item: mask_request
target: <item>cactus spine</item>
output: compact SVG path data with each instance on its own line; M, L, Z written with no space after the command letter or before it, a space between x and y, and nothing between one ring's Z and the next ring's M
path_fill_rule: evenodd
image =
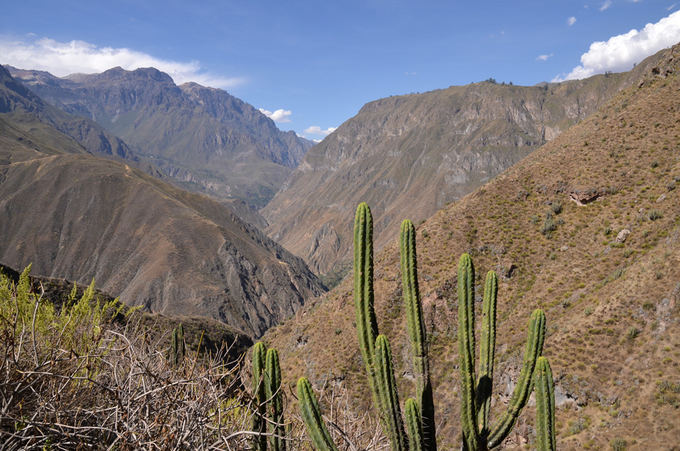
M252 395L255 406L255 410L252 421L252 430L259 434L254 436L253 443L253 448L257 451L265 451L267 446L267 437L263 434L266 430L265 418L266 412L266 403L267 399L266 395L264 375L266 364L266 347L263 342L259 342L254 345L252 356Z
M173 330L171 338L171 343L170 358L173 365L178 365L183 360L185 353L185 346L183 330L183 326L180 322L179 326L175 327Z
M419 416L422 423L421 427L424 445L424 449L428 451L436 451L436 436L432 387L429 374L429 362L426 343L426 334L422 312L417 273L416 233L413 223L409 220L404 220L401 225L400 240L400 256L404 304L407 316L407 326L412 350L416 383L416 404L420 407Z
M551 369L548 360L544 357L539 357L536 363L535 376L536 407L537 413L536 417L537 429L537 433L536 446L538 451L556 451L556 446L554 424L554 409L555 405L554 394L554 386Z
M297 391L302 418L305 424L308 434L312 440L315 448L320 451L338 451L322 418L318 404L309 382L306 378L303 377L298 380L297 387Z
M270 431L273 435L269 437L269 445L271 450L276 451L285 451L286 445L283 437L285 434L283 411L283 395L281 389L281 373L277 349L267 349L266 358L266 364L264 380L265 380L265 396L267 404L270 408L270 417L274 424L270 426Z

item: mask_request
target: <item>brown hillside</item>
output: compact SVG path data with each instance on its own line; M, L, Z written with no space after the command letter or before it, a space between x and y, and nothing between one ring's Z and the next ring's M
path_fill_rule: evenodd
M680 435L680 218L680 45L664 52L642 82L625 90L595 114L548 143L486 185L439 212L419 227L419 270L431 356L440 449L455 449L459 444L455 266L461 253L470 251L476 264L478 284L490 268L502 274L499 288L497 356L492 417L496 418L504 407L520 368L527 321L532 310L539 306L547 312L548 328L544 354L549 357L556 377L558 448L563 449L609 449L612 444L627 444L628 449L676 449ZM351 391L357 410L367 405L370 398L353 326L352 283L348 278L333 291L265 335L268 344L279 349L283 360L282 371L288 383L305 374L317 385L330 379ZM393 241L376 258L376 306L380 331L390 337L402 398L414 393L408 357L395 226L380 239ZM534 406L529 406L505 446L510 449L533 440ZM556 230L542 234L548 211L552 212ZM631 231L624 242L616 239L623 229ZM595 198L581 207L570 196L585 200Z
M322 142L310 150L283 187L262 211L269 224L268 234L295 254L303 257L315 272L324 273L339 269L351 254L351 225L355 206L362 201L368 202L374 214L378 249L393 239L388 231L397 228L403 216L408 216L416 223L429 217L449 203L471 192L596 110L621 89L633 84L658 57L654 56L629 73L594 76L588 79L526 87L484 82L418 94L389 97L366 104L356 116L348 120Z
M293 313L307 299L321 293L324 287L300 259L293 256L254 227L243 222L227 207L204 196L185 192L122 163L86 154L78 144L48 125L38 121L24 122L22 127L0 116L0 261L18 269L33 263L34 274L66 278L85 285L94 278L100 287L130 305L143 305L152 311L170 314L201 315L217 319L252 336L259 336L269 327Z

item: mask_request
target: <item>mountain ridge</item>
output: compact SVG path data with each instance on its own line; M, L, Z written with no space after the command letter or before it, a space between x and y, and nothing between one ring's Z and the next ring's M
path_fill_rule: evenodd
M526 87L484 82L432 91L427 93L388 97L367 103L358 114L341 125L337 130L311 149L280 190L261 212L270 225L266 233L304 260L318 273L338 271L349 258L351 221L354 205L367 200L372 206L377 233L396 225L404 213L417 222L425 219L444 206L470 192L592 112L620 89L635 83L659 56L650 58L628 73L600 75L588 79ZM375 245L382 247L386 242L380 237Z
M118 67L96 74L78 74L60 78L44 72L11 68L11 73L49 103L69 113L91 119L125 141L141 156L145 157L185 188L210 194L218 198L234 198L244 200L259 208L267 202L312 144L292 132L281 132L272 120L250 105L221 89L209 88L191 82L177 86L169 75L154 68L145 68L128 71Z
M115 158L104 158L90 153L73 138L61 132L41 116L43 112L69 118L67 114L41 104L35 94L7 80L0 87L0 99L9 99L0 115L0 232L0 262L19 269L33 262L36 273L73 280L85 285L94 278L103 290L119 295L124 303L144 306L154 312L209 316L255 336L294 312L308 299L324 291L324 287L299 258L293 256L255 227L244 222L227 206L202 194L188 193Z

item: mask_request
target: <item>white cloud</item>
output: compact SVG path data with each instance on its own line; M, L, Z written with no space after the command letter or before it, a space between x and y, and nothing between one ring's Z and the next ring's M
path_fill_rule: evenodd
M565 76L558 76L552 81L559 81L586 78L595 74L602 73L607 71L618 72L629 70L637 63L660 50L671 46L680 41L680 10L652 24L648 24L640 31L633 29L626 33L612 37L607 41L598 41L591 43L589 50L580 57L581 64L572 69L570 73Z
M335 128L337 127L330 127L326 129L322 129L318 126L314 125L307 128L302 132L306 135L325 136L326 136L330 134L337 129Z
M101 47L87 42L75 40L67 42L61 42L47 38L38 38L27 34L28 39L22 40L0 37L0 64L7 64L24 69L45 70L57 76L63 76L75 73L98 73L117 66L130 70L145 67L154 67L169 74L177 84L193 81L202 85L221 88L232 88L245 82L243 77L224 77L206 72L197 61L181 62L157 58L142 52L124 48Z
M677 3L674 3L672 4L665 9L668 11L670 11L676 7Z
M551 54L542 54L537 57L536 60L542 61L546 61L553 56L554 56L553 53L549 53Z
M291 110L278 109L273 112L259 107L259 111L271 119L275 122L280 123L286 123L291 121L290 117L292 114Z
M568 26L573 26L576 22L577 21L576 17L572 16L568 18L567 21Z
M604 2L599 9L601 12L606 10L610 8L612 4L612 0L605 0Z

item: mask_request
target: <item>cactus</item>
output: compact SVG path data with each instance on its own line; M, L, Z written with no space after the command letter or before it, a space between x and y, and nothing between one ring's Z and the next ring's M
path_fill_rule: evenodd
M384 430L390 441L393 450L436 450L433 397L430 380L425 331L417 277L415 229L409 220L402 222L400 241L402 282L409 337L412 349L416 382L416 398L408 398L405 406L408 443L401 417L389 343L385 335L379 335L374 308L372 246L372 216L369 208L364 202L357 207L354 234L354 298L358 339L375 405L378 409ZM552 378L547 360L540 359L545 335L545 314L538 308L531 316L522 370L506 412L489 429L489 419L495 354L496 310L498 283L496 274L490 270L486 276L482 310L482 324L479 375L475 375L475 278L472 258L464 253L459 260L458 273L458 332L463 449L472 451L485 450L498 446L509 434L531 393L537 361L541 362L536 384L543 384L536 390L543 390L543 398L538 420L548 435L551 447L540 448L554 450L554 407ZM316 447L320 449L336 449L321 418L317 404L308 381L302 377L297 384L303 418Z
M312 440L315 448L320 451L337 451L337 448L333 442L323 419L315 396L312 390L311 385L307 379L303 377L298 380L297 387L297 391L302 418L305 424L308 434Z
M172 333L171 340L170 359L173 365L178 365L183 360L185 353L185 344L183 332L183 326L180 322L180 325L174 328Z
M554 409L555 405L554 394L554 386L551 369L548 360L544 357L539 357L536 362L535 377L536 408L537 412L536 418L537 432L536 446L538 451L555 451L556 447L554 423Z
M387 338L383 335L379 335L376 340L374 362L375 367L376 385L379 396L381 406L387 426L387 434L390 440L392 450L396 451L408 449L399 405L398 394L393 369L391 351Z
M474 267L469 254L463 254L459 260L458 273L458 312L459 324L458 331L461 404L460 418L464 444L467 449L476 450L482 447L476 424L475 371L474 298Z
M496 304L498 284L497 277L494 271L489 271L486 276L483 300L483 309L482 327L480 351L480 366L476 389L476 402L478 429L483 437L488 434L488 422L491 400L491 396L493 376L493 368L495 352L496 312Z
M401 225L400 240L400 256L404 305L406 310L408 331L412 350L416 383L416 404L420 407L419 416L422 422L421 427L425 451L436 451L436 437L433 396L429 372L429 362L426 344L426 334L422 312L417 273L417 260L415 234L415 228L411 220L404 220Z
M373 306L374 299L373 284L373 254L372 231L372 216L367 203L361 203L356 210L354 229L354 297L357 331L362 357L365 363L369 381L375 402L378 398L374 380L373 360L375 341L378 334L377 322Z
M488 444L489 448L497 446L507 437L515 423L522 409L528 400L532 387L533 374L537 360L541 353L545 334L545 316L542 310L536 309L532 314L529 324L528 336L524 354L524 363L510 401L507 411L496 423L492 429L488 437Z
M258 434L254 436L253 443L253 448L257 451L265 451L267 447L266 435L263 435L266 429L265 419L266 411L266 399L267 401L265 386L264 375L266 363L266 347L263 342L259 342L254 345L252 356L252 395L255 406L255 410L252 420L252 430Z
M283 395L281 389L281 372L279 362L278 352L273 348L267 350L266 357L266 364L264 380L265 396L267 405L270 407L270 417L274 424L269 427L272 434L269 438L269 445L271 450L276 451L285 451L286 447L284 439L282 438L285 434L283 411Z
M405 404L405 414L409 440L409 451L423 451L425 442L422 429L422 422L417 404L415 399L409 397Z

